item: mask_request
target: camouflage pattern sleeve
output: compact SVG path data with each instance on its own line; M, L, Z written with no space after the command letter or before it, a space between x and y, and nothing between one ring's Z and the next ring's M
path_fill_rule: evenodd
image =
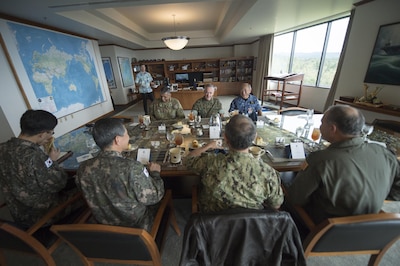
M142 166L140 167L136 167L131 170L129 179L133 182L133 189L137 197L138 201L145 205L153 205L159 202L163 197L165 192L164 187L164 183L160 176L160 172L153 172L149 173L146 167Z
M269 170L262 172L265 173L266 177L266 182L267 182L266 186L268 189L267 196L264 202L264 204L270 207L275 208L279 208L283 202L284 200L284 196L283 191L281 185L281 181L278 172L272 168L268 166Z
M185 118L185 116L182 105L181 104L179 101L180 100L174 99L176 102L177 109L176 112L176 118Z

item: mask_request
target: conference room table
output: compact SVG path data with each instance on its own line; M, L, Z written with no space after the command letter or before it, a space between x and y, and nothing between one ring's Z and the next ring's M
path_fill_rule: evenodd
M180 146L183 152L183 157L189 153L192 148L192 142L195 138L201 145L214 140L209 137L209 119L202 118L200 127L203 133L203 136L197 136L196 132L198 128L186 119L161 121L152 121L147 130L137 123L129 122L125 124L130 137L131 150L122 152L124 156L137 160L137 154L139 149L148 149L150 152L149 161L156 162L161 165L161 176L164 180L167 188L171 188L175 194L186 196L190 194L192 186L199 183L199 176L185 166L182 162L175 164L170 162L169 149L169 142L166 138L166 132L171 131L175 133L179 133L183 135L184 141ZM297 139L295 132L296 128L304 126L306 122L305 117L299 116L295 117L272 114L258 117L257 132L257 136L260 136L264 142L260 147L268 151L260 158L276 170L280 172L283 177L287 174L299 171L305 159L291 159L287 157L285 146ZM73 155L60 164L71 176L75 175L78 168L81 162L97 155L100 150L91 148L86 144L94 140L91 134L91 125L88 127L82 127L56 140L55 145L63 151L72 151ZM311 146L312 140L308 137L311 133L306 137L300 137L306 154L310 152L314 149L320 149L325 147L317 142L316 148ZM222 143L221 149L210 151L207 152L220 152L224 153L228 152L228 148L223 141L224 126L229 118L224 118L222 122L222 133L220 139ZM322 115L314 115L314 126L319 128L320 120ZM285 145L279 144L275 144L277 137L284 139ZM182 128L178 129L173 126L180 122ZM160 143L156 149L152 144L155 141ZM165 125L165 130L158 130L161 124ZM275 123L277 119L280 123Z
M194 173L187 169L182 163L174 164L170 163L169 156L169 142L166 138L166 132L171 131L182 134L184 138L184 142L180 146L186 156L192 148L191 142L195 139L202 145L210 141L208 125L210 120L203 118L200 127L203 133L201 137L196 136L196 132L197 128L186 119L161 121L152 121L147 130L137 123L126 123L126 127L130 136L130 145L136 149L124 152L124 155L136 159L138 149L150 149L150 160L158 163L162 166L161 176L182 176ZM260 147L271 152L264 155L260 158L278 171L282 172L287 171L299 171L303 160L287 158L285 148L282 144L278 145L275 144L277 137L284 138L284 143L287 145L294 140L298 139L294 132L299 127L304 127L306 121L304 116L285 116L273 114L259 117L257 118L265 124L258 123L257 127L257 136L260 136L264 142ZM83 127L56 141L56 145L63 151L72 151L73 155L61 164L64 169L72 173L76 171L82 161L96 155L98 149L91 153L86 143L93 138L90 133L91 127L87 128ZM311 147L310 131L308 136L300 138L303 143L306 154L310 152L314 149L324 148L323 144L317 143L316 147ZM208 152L227 152L228 148L223 141L224 125L222 127L222 133L220 138L222 142L222 146L220 150ZM319 127L322 115L316 114L313 118L313 127ZM183 125L183 129L177 129L172 126L180 122ZM160 145L156 148L151 145L152 141L158 141ZM165 124L166 130L164 131L158 130L161 124ZM229 118L225 118L222 122L225 125Z
M201 145L214 140L220 139L222 143L221 149L207 152L227 152L228 148L223 141L224 125L222 128L222 133L220 138L214 139L210 139L208 125L210 120L202 119L201 127L196 127L193 123L188 123L187 119L178 120L156 121L150 123L148 130L142 128L136 123L132 123L127 125L131 146L135 148L131 151L125 151L126 156L136 159L137 155L138 149L150 149L150 161L154 161L160 164L162 168L161 176L182 176L194 173L187 169L182 163L174 164L170 162L169 149L169 142L166 138L166 132L169 131L183 135L184 140L180 147L184 152L183 158L193 149L192 145L192 141L196 139ZM312 147L312 139L303 137L297 138L294 132L299 127L304 127L306 122L305 117L301 117L274 115L258 117L258 121L262 121L257 124L257 136L261 137L264 143L260 145L253 144L269 151L260 158L278 171L296 171L300 170L304 159L292 159L287 157L287 146L290 142L302 140L306 154L315 149L319 149L323 148L323 144L317 143ZM313 127L319 127L320 123L321 115L314 115ZM285 145L279 144L275 145L277 137L284 140ZM203 135L199 136L196 135L198 128L202 129ZM155 141L159 142L159 147L155 148L151 143ZM166 130L159 131L160 124L165 125ZM183 127L179 129L174 128L179 122ZM221 121L225 125L227 120ZM275 123L277 118L280 123Z

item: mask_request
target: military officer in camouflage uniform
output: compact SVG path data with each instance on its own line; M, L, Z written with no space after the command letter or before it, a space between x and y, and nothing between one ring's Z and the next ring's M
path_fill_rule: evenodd
M215 90L215 89L214 85L210 84L206 84L204 90L205 96L199 99L193 104L192 111L197 111L197 114L204 118L209 118L213 115L215 114L222 113L222 105L218 98L213 98L213 97Z
M22 116L20 120L21 133L17 138L13 137L8 141L0 144L0 186L7 205L15 222L23 226L29 227L41 218L51 209L67 199L67 194L58 193L65 188L67 181L67 175L60 167L56 161L60 154L59 150L53 147L47 155L41 146L46 144L53 138L54 130L57 124L57 118L49 112L42 110L28 110Z
M261 209L265 206L278 209L284 200L279 174L267 164L261 160L256 160L248 150L256 136L256 129L254 124L251 119L243 115L238 115L231 118L225 129L225 139L230 151L226 154L205 153L209 149L213 149L218 148L217 141L213 141L204 146L194 150L185 158L185 165L189 168L200 174L201 180L199 198L200 212L213 212L236 207L255 209Z
M136 227L150 230L156 213L158 208L158 204L164 195L164 183L160 176L160 165L155 163L150 163L147 168L139 162L131 158L126 158L122 156L122 152L128 149L129 141L129 136L125 127L120 119L112 118L105 118L96 122L93 129L93 136L96 143L102 150L97 156L82 163L78 169L77 178L77 184L82 190L85 198L95 218L98 223L123 226Z
M185 113L184 115L183 109L180 103L177 99L171 97L171 92L169 87L166 86L161 89L160 95L161 93L161 98L156 100L150 105L150 109L149 111L150 115L153 120L165 120L181 118L185 118Z

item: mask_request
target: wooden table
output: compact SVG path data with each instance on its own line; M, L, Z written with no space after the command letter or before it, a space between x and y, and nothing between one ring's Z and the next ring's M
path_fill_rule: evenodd
M190 195L192 186L199 183L199 176L195 173L189 170L183 164L171 164L168 157L169 143L166 138L166 132L158 132L158 126L163 122L166 126L167 130L174 130L172 126L178 120L172 120L160 122L162 121L151 122L149 131L141 128L135 124L126 124L130 137L130 143L140 148L147 148L151 149L151 155L150 160L161 164L161 176L164 180L167 188L171 188L174 192L174 196L186 196ZM77 159L80 156L84 156L89 153L85 143L87 139L91 137L90 133L87 128L82 128L70 133L74 137L66 136L56 142L56 146L64 150L71 150L75 153L60 165L72 175L75 174L79 166ZM284 137L287 144L296 136L292 133L284 128L274 126L267 124L268 121L266 117L261 117L266 123L262 128L257 128L257 134L263 138L269 144L263 148L267 149L275 147L275 136ZM278 171L282 172L291 171L299 171L301 167L302 161L288 160L281 162L274 161L266 155L262 155L262 159L272 167ZM196 137L190 133L189 127L184 127L188 134L184 134L184 142L181 146L188 153L193 139L196 139L200 142L208 142L210 141L207 129L203 129L204 136L200 137ZM137 156L137 150L133 150L124 154L136 160ZM156 150L151 145L151 141L160 141L160 147ZM287 118L282 126L286 124L292 124L291 119ZM278 149L274 150L284 154L284 148ZM208 124L208 119L203 119L202 124ZM305 143L312 142L307 139L302 139ZM184 125L188 120L182 119L181 121ZM305 122L301 118L299 123ZM62 146L67 142L69 146Z

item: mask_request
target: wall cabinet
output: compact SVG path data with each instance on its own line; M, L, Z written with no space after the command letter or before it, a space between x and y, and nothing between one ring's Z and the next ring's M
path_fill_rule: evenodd
M141 62L133 64L132 68L135 74L140 71L140 64L143 63L147 66L148 70L152 75L155 81L160 83L156 85L161 85L165 78L169 78L170 83L179 83L177 82L186 83L181 85L188 85L192 83L194 79L198 82L208 83L211 82L245 82L252 83L253 71L254 57L241 57L237 58L229 58L221 59L217 58L213 59L178 60L171 61ZM187 74L187 78L186 82L176 80L178 74Z
M246 57L242 58L236 58L220 59L220 82L245 82L252 83L252 78L254 59L253 57Z

